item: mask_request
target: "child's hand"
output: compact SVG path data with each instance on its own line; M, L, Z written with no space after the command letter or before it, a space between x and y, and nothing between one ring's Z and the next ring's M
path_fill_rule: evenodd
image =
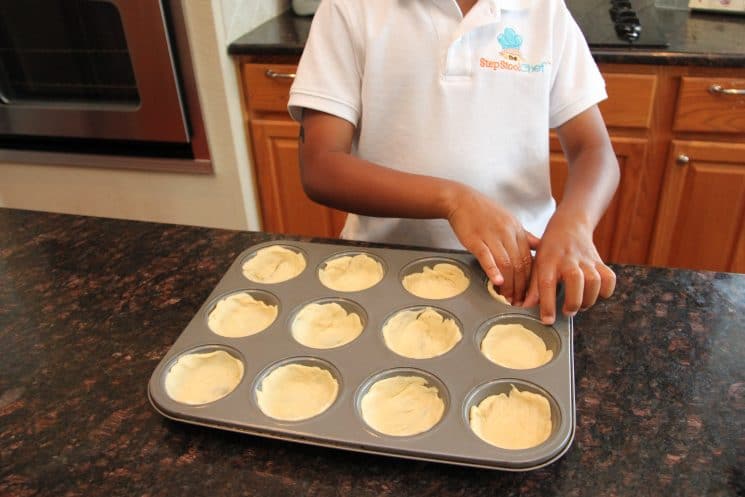
M546 324L553 324L556 313L556 289L559 282L564 281L564 302L562 311L565 315L574 316L579 309L587 309L595 303L598 297L607 298L614 292L616 277L613 271L603 263L592 241L592 232L575 221L555 215L549 224L538 246L528 293L524 303L525 308L540 303L540 313L542 321Z
M539 240L523 229L521 223L509 212L476 190L464 186L459 188L447 218L456 235L465 248L475 256L491 281L500 288L500 293L514 305L519 305L523 302L530 281L532 262L531 248L537 246Z

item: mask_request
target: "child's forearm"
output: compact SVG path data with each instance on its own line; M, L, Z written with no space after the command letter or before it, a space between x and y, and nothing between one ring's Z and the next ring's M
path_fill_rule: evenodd
M592 109L581 117L564 125L559 130L559 136L569 164L569 173L561 201L557 208L556 216L569 218L593 231L607 208L618 186L620 176L618 163L600 115L597 109Z
M619 170L617 160L612 151L608 148L599 147L582 151L579 155L570 159L570 168L561 203L557 207L556 215L571 218L593 232L607 208L617 188L619 181Z
M457 204L457 198L467 187L456 182L424 175L418 175L402 172L355 157L349 153L353 128L349 124L331 117L310 113L301 134L300 152L301 177L306 194L314 201L342 210L358 214L378 217L437 218L447 218Z
M453 198L462 186L452 181L428 176L411 174L398 171L360 159L344 152L333 152L320 155L312 169L304 167L302 172L305 192L315 201L342 210L368 216L385 217L430 218L447 218L454 202Z

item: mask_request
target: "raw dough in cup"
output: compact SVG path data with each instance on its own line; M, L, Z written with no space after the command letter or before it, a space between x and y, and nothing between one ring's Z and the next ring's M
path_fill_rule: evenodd
M366 254L345 255L328 260L318 272L319 279L324 286L333 290L344 292L351 292L365 290L375 285L382 280L384 273L382 264L376 259Z
M259 250L249 259L244 262L242 266L242 271L244 276L251 281L259 283L266 283L270 284L283 282L294 278L303 272L306 266L306 260L302 253L277 245L273 245Z
M425 378L415 375L402 375L389 377L375 382L364 395L360 402L360 410L364 421L373 429L384 434L394 436L409 436L418 434L429 430L439 422L444 412L445 404L439 393L439 389L434 386L429 386Z
M395 353L407 358L424 359L439 356L451 350L462 338L461 330L455 320L430 307L425 308L405 309L394 314L385 324L382 331L386 346Z
M216 350L211 352L199 353L190 353L180 356L172 365L166 374L164 384L167 395L177 402L190 405L197 405L204 404L221 399L233 391L241 381L244 373L244 365L240 360L224 350Z
M337 302L329 302L325 303L311 303L303 307L294 317L291 327L292 337L300 343L308 347L319 349L327 349L341 346L353 341L362 333L364 326L360 316L354 312L349 312Z
M278 306L269 304L261 300L256 300L249 292L242 292L229 295L218 301L208 318L208 327L215 333L221 336L236 338L250 336L265 330L276 320L278 313Z
M491 361L503 367L514 369L530 369L538 367L549 362L553 356L553 352L546 347L546 343L535 333L521 324L516 323L494 324L482 339L480 347L483 354Z
M500 294L495 287L493 283L489 280L487 280L487 289L490 296L497 301L507 305L511 305L507 298Z
M299 421L314 417L326 411L333 403L338 395L339 383L327 369L316 366L312 366L296 363L291 363L275 368L264 377L256 390L257 403L260 409L265 415L278 420L287 421Z
M511 450L531 448L541 444L548 439L552 431L551 409L548 400L542 395L526 391L520 391L512 384L509 394L502 393L486 397L477 405L472 406L470 412L470 425L473 432L480 438L486 442L497 447Z
M455 264L447 263L436 263L433 267L425 266L421 272L407 274L402 281L404 288L412 294L421 298L430 299L444 299L453 297L458 295L465 291L469 284L469 280L465 273Z

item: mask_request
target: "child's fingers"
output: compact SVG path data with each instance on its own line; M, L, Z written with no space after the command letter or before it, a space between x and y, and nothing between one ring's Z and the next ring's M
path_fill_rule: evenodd
M556 311L556 293L557 277L553 266L548 270L541 270L537 276L536 275L540 305L540 311L541 319L544 324L550 325L554 323Z
M611 269L606 265L601 263L596 266L601 280L599 292L599 296L602 298L609 298L613 294L616 284L616 276L612 269Z
M539 301L539 292L538 288L537 277L538 271L534 268L531 274L530 279L529 287L527 292L526 297L522 304L522 307L532 307L537 305Z
M495 286L501 286L504 282L504 278L496 263L491 250L483 242L474 247L469 250L476 258L489 279Z
M504 280L500 288L500 293L512 304L518 296L517 291L519 290L524 292L524 282L521 287L517 281L518 277L516 263L516 258L519 258L519 250L515 239L506 238L501 241L497 241L491 246L493 255L498 266L502 273ZM518 297L522 300L522 294Z
M532 269L533 259L531 254L530 247L527 237L527 232L521 230L517 234L517 240L518 258L514 261L515 277L515 287L514 292L513 305L521 305L525 298L526 293L530 283L530 277Z
M574 266L562 272L562 278L564 282L564 302L562 312L568 316L574 316L580 308L583 300L584 283L584 274L579 266Z
M584 291L582 297L581 309L586 309L592 306L597 300L601 285L601 278L599 273L594 266L588 266L584 268Z
M530 249L535 250L537 250L540 243L541 239L537 237L531 233L526 230L524 232L526 236Z

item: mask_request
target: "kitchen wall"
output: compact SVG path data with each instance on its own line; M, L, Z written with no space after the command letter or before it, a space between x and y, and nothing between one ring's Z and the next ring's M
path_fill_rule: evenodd
M284 11L290 8L290 0L221 0L221 4L223 15L224 29L227 34L228 40L232 41L256 26Z
M0 163L0 207L4 207L225 228L257 230L261 228L254 183L242 117L239 88L234 60L226 53L227 44L236 37L289 7L288 0L189 0L184 2L186 19L200 100L213 164L214 173L209 175L185 174L39 164Z

